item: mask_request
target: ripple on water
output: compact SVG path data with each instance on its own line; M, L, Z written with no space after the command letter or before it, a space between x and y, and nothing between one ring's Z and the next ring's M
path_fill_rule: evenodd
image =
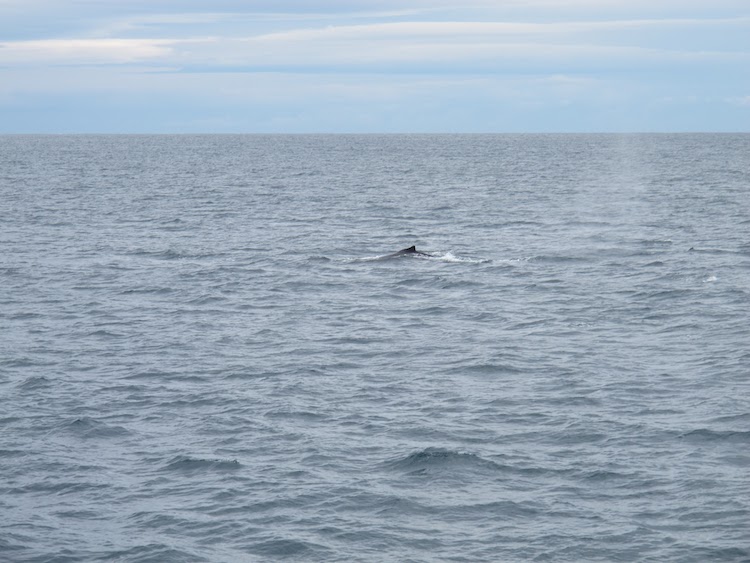
M490 460L484 459L474 453L461 452L443 448L430 447L413 453L403 458L397 458L386 463L386 467L413 475L455 474L462 477L467 472L481 471L479 472L495 471L499 472L503 470L502 466Z
M114 425L110 425L98 420L88 417L78 418L72 421L63 423L57 428L64 432L78 437L82 439L103 439L103 440L115 438L128 437L132 435L132 432L122 426Z
M242 464L237 460L195 458L187 456L176 456L169 461L163 468L164 471L169 471L193 473L198 472L218 472L235 471L241 468Z

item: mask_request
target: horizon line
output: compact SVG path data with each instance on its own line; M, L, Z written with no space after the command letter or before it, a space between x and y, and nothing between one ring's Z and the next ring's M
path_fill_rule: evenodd
M200 136L235 136L239 135L256 136L321 136L326 135L355 136L442 135L446 136L453 135L674 135L709 134L750 134L750 130L722 130L634 131L618 131L613 131L408 131L388 132L368 131L336 132L330 131L298 132L166 132L22 132L0 132L0 136Z

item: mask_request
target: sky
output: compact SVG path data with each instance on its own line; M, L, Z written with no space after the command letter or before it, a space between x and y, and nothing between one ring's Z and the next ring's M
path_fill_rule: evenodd
M617 132L750 131L750 0L139 0L0 0L0 133L344 133Z

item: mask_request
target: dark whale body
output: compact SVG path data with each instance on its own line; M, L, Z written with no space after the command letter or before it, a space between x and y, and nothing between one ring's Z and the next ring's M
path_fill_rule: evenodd
M395 253L388 255L388 257L414 256L421 256L428 257L432 255L422 252L418 251L414 245L413 246L399 251Z

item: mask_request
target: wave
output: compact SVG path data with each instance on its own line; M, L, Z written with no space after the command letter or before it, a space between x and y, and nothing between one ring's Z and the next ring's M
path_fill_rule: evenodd
M22 382L18 384L19 389L29 390L46 388L50 386L52 382L51 383L50 379L44 376L31 376L26 379Z
M214 470L223 471L231 471L241 468L240 462L235 459L234 460L212 459L194 458L186 456L178 456L171 459L164 468L164 470L171 471L190 472Z
M3 267L1 268L0 269L0 276L16 276L21 274L21 269L17 267Z
M712 422L733 422L750 423L750 412L733 415L726 415L717 417L712 420Z
M139 294L167 294L176 291L172 288L166 287L146 286L144 287L132 288L123 290L119 293L122 295Z
M747 254L747 252L741 249L737 250L722 248L700 248L690 247L688 250L689 252L697 254L720 255L725 255L729 254L740 255Z
M329 551L328 547L310 542L291 539L283 539L279 538L259 542L245 548L249 552L265 557L272 558L308 557L321 560L325 559L324 555Z
M121 333L111 332L104 329L97 329L99 330L92 331L86 334L86 336L93 337L99 337L103 338L112 339L125 338L123 337L127 336Z
M193 253L186 251L169 248L162 250L153 250L137 249L126 253L131 256L146 257L161 260L169 261L173 260L190 259L195 260L217 257L220 254L210 253Z
M346 263L371 262L376 262L402 260L421 260L435 262L477 264L483 264L492 263L491 259L465 257L456 255L449 251L444 252L436 252L412 254L405 254L399 255L389 254L355 258L346 258L341 260Z
M468 365L462 365L455 367L451 367L446 370L447 373L462 375L492 375L515 374L524 373L523 369L509 364L487 362Z
M606 470L601 470L583 471L580 476L583 481L594 482L608 482L617 481L625 483L628 486L632 486L633 483L638 481L638 475L630 473L629 474L615 471Z
M750 431L716 431L704 428L691 431L680 435L680 439L685 439L690 441L705 442L718 442L741 443L750 443Z
M485 264L487 263L491 263L492 261L488 259L474 258L455 256L452 252L449 251L444 253L436 253L429 256L418 256L417 258L436 261L451 263Z
M473 469L480 470L501 470L502 466L490 460L486 460L475 454L440 448L429 447L423 450L415 452L403 458L396 459L387 463L388 467L395 470L405 471L411 474L423 474L438 470L469 470Z
M103 560L131 561L136 562L150 562L154 561L167 562L189 561L199 563L211 561L194 553L175 548L165 544L152 544L138 546L128 549L115 551L107 553L103 553L96 559Z
M468 505L449 506L445 508L449 510L452 517L475 518L475 517L486 518L515 518L534 517L540 514L541 510L529 502L520 503L508 500L504 500Z
M673 244L673 241L670 239L643 239L636 242L643 246L668 246Z
M33 358L26 356L19 357L0 360L0 366L8 368L42 367L46 367L55 365L55 362L38 358Z
M84 439L103 439L127 436L132 433L125 428L120 426L112 426L88 417L78 418L71 422L63 424L61 428Z
M586 258L577 256L549 255L537 255L530 258L529 261L547 263L578 263L590 261Z

